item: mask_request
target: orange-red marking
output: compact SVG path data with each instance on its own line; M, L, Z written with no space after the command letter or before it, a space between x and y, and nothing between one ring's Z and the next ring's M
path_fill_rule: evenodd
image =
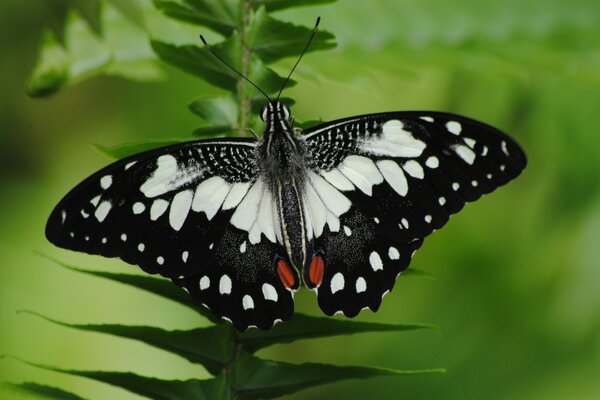
M277 263L277 272L281 281L286 288L292 288L295 284L295 279L294 274L291 268L285 260L281 259Z
M309 279L315 286L319 286L322 282L324 273L324 261L321 256L317 255L311 261L309 268Z

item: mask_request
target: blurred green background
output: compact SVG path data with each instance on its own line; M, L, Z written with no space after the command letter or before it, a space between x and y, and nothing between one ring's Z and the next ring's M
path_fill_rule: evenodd
M435 274L436 280L402 277L377 314L363 313L358 319L393 323L423 322L441 325L444 333L424 332L377 334L300 342L263 351L264 356L294 362L310 361L375 365L404 369L446 367L446 375L350 381L300 392L289 399L349 398L445 399L600 399L600 36L600 2L594 0L558 1L507 0L502 2L469 0L371 1L348 0L316 8L295 9L275 14L279 18L310 26L320 14L323 28L336 34L339 45L334 51L309 53L294 76L299 84L285 93L297 101L293 111L299 120L328 119L377 111L423 109L456 112L490 123L511 134L525 147L530 163L522 176L499 191L468 206L442 230L432 235L413 259L412 266ZM28 309L71 322L142 324L185 329L205 324L195 313L145 293L64 270L33 252L40 251L79 266L129 272L136 269L121 262L54 249L43 237L45 220L56 202L76 183L111 160L94 149L91 144L114 145L129 141L191 136L199 121L186 109L190 99L219 92L215 88L168 66L166 80L156 83L137 83L118 78L102 77L83 82L44 100L28 98L23 88L35 62L43 29L58 25L67 0L5 0L0 3L0 299L0 353L67 368L120 370L171 379L207 376L206 372L182 359L135 342L61 328L16 310ZM91 381L32 368L11 359L1 359L0 381L32 380L62 387L90 399L134 399L138 396ZM312 291L297 294L297 311L319 314ZM181 30L193 41L202 30L188 25ZM284 75L293 60L284 60L273 67Z

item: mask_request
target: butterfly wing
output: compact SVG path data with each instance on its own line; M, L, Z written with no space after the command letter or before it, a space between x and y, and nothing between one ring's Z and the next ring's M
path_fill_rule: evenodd
M364 306L376 311L383 295L392 289L396 276L407 267L414 252L422 243L422 239L445 224L451 215L461 210L465 203L475 200L518 176L526 164L526 156L514 140L491 126L457 115L433 112L398 112L362 116L331 122L307 130L303 136L310 170L308 182L323 199L333 188L350 201L351 207L333 223L328 223L326 229L315 229L315 251L323 253L325 264L323 280L317 288L319 303L324 312L330 314L340 311L349 316L356 315ZM305 280L310 287L310 280L305 273Z
M46 235L49 241L60 247L108 257L119 257L129 263L139 265L144 271L170 278L188 290L194 299L210 308L216 315L230 319L239 330L253 324L267 329L278 319L289 320L293 311L291 292L283 287L273 268L265 268L273 265L278 245L271 230L261 227L256 213L266 201L257 161L257 142L250 139L231 139L188 142L142 153L116 162L87 178L64 197L51 214L46 227Z

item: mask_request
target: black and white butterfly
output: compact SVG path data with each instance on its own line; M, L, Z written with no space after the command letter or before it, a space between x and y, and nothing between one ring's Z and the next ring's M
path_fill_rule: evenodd
M316 292L320 308L329 316L339 311L351 318L364 309L378 310L383 296L393 288L396 277L405 269L425 237L443 225L468 202L473 201L518 176L526 164L526 157L515 141L495 128L461 116L437 112L395 112L358 116L330 122L302 131L292 127L289 107L277 101L268 103L260 115L267 126L261 139L239 138L190 141L138 154L114 163L87 178L64 197L51 214L46 229L47 238L57 246L109 257L118 257L150 273L165 276L188 291L193 298L242 331L251 325L266 330L279 320L290 320L294 309L293 294L303 284Z

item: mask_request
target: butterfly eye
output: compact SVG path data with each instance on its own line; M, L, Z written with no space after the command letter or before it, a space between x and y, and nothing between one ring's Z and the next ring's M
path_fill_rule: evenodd
M289 120L290 116L290 112L288 107L287 106L282 104L282 110L283 116L285 120Z
M268 110L268 106L265 106L262 110L260 114L260 117L262 121L266 121L267 120Z

